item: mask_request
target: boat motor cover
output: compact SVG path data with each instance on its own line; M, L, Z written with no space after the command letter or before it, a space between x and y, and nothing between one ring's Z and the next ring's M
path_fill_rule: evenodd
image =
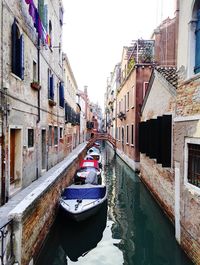
M103 187L81 188L71 188L69 187L64 190L62 197L64 200L85 199L95 199L102 198L105 196L106 192L106 188L104 185Z

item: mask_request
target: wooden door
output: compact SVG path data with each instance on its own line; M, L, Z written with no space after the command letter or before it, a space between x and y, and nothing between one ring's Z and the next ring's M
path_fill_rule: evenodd
M15 179L15 146L16 148L15 140L16 136L15 138L15 131L16 130L12 129L10 131L10 184L14 183Z

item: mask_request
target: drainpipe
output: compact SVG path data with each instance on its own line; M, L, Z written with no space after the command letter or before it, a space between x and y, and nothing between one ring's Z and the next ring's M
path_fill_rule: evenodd
M177 67L177 63L178 47L178 39L179 23L179 16L180 4L180 0L176 0L176 4L175 15L176 19L175 34L175 64Z
M3 15L3 0L1 4L2 5L1 20L1 91L2 89L1 98L1 160L0 164L1 170L1 192L0 205L2 205L6 203L6 179L6 164L5 166L6 158L6 122L4 114L5 114L5 99L4 90L3 85L4 87L3 80L3 20L4 22Z
M40 83L40 43L39 32L38 34L37 47L37 51L38 67L38 83ZM40 88L38 91L38 99L37 97L38 105L38 117L36 123L37 133L39 133L39 129L40 115ZM38 179L39 175L39 165L38 167L39 161L39 142L37 142L36 157L36 179ZM38 2L38 12L39 10L39 0ZM38 136L37 139L39 138Z

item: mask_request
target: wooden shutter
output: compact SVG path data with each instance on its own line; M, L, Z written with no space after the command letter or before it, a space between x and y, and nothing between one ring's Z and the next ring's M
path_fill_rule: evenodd
M24 38L23 34L22 34L19 40L19 47L20 45L19 54L20 52L19 59L19 72L20 70L19 75L19 76L23 81L24 79Z
M150 154L150 139L151 141L150 136L150 123L149 119L146 123L146 129L145 133L146 143L146 155L149 156Z
M62 82L60 82L59 85L59 105L62 107L64 107L64 87Z
M164 167L171 167L171 135L172 123L172 119L171 115L164 115L162 118L162 138L161 142L162 150L161 149L162 165Z
M155 148L157 163L161 163L162 161L161 153L162 137L162 117L157 117L157 121L155 131L157 139L156 142L156 150Z
M155 160L156 156L156 145L157 139L156 128L157 120L155 119L151 119L150 121L151 127L150 125L151 131L151 137L150 146L151 150L150 154L150 158L154 158Z
M54 100L54 80L53 76L54 75L50 76L50 99L53 100Z
M141 153L145 153L145 138L144 140L145 134L145 122L140 122L139 127L139 150Z
M195 67L194 71L195 73L199 73L200 71L200 10L198 10L197 13L197 17L196 32L195 31L196 35L196 44L195 59Z
M17 55L16 57L17 53L17 34L18 30L17 28L16 21L14 21L14 24L13 22L11 32L12 48L12 63L11 61L12 67L12 73L16 74L17 72L17 61L16 63L17 59L16 61L17 57L16 59Z

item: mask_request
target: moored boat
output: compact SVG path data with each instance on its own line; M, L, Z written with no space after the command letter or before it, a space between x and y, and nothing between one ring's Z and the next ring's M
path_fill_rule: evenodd
M87 184L81 185L77 185L73 184L66 188L65 189L62 194L60 200L60 204L61 208L65 211L68 216L77 221L81 221L84 220L97 213L97 212L100 208L101 207L103 202L107 199L107 189L105 185L94 185L89 183Z

